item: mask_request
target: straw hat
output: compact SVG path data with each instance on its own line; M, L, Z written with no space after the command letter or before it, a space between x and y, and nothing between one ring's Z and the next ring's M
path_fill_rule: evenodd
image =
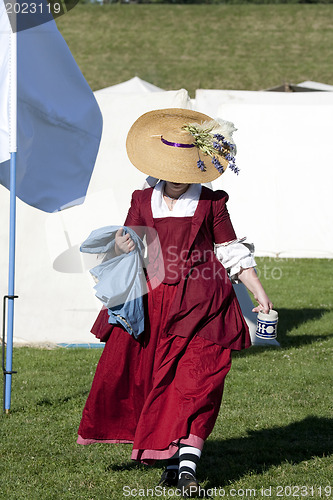
M152 111L145 114L138 118L129 131L126 144L128 157L135 167L144 173L153 177L171 182L188 183L204 183L212 181L221 175L228 166L238 174L238 170L234 163L235 146L232 137L232 132L236 129L232 123L219 120L215 120L204 114L187 109L172 108Z

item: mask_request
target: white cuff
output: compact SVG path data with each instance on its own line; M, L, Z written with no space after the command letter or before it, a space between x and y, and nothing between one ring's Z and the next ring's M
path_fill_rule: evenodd
M244 243L245 237L240 240L236 240L223 244L219 244L215 245L215 252L218 259L226 269L231 280L234 284L238 282L237 278L240 271L244 269L257 266L254 257L254 245L251 243Z

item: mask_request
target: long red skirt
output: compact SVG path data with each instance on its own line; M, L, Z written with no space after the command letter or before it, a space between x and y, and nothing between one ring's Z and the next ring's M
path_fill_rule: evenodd
M204 441L212 431L220 408L225 378L231 366L231 351L200 337L186 338L168 334L164 328L169 309L174 297L177 285L161 285L148 293L149 326L137 341L120 327L114 327L104 349L97 367L91 390L84 408L79 430L78 444L89 444L97 442L126 442L133 443L132 458L147 463L159 459L167 459L174 454L179 441L201 448ZM108 319L107 309L99 314Z

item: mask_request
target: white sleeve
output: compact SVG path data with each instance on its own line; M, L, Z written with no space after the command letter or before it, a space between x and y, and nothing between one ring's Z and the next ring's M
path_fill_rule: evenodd
M226 269L232 282L236 283L238 282L237 278L240 271L244 269L257 266L254 257L254 245L251 243L244 243L245 237L241 240L237 240L224 244L215 245L215 252L218 259Z

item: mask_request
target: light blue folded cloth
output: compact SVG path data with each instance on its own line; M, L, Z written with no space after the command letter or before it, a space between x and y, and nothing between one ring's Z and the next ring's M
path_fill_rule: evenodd
M98 281L94 288L96 292L96 297L108 308L110 324L120 324L132 335L136 338L144 331L144 318L143 295L147 293L147 288L143 265L143 256L144 244L134 230L125 226L106 226L93 231L80 247L80 252L98 254L102 253L106 254L106 260L89 271ZM124 227L124 234L129 233L136 246L133 251L116 256L114 252L115 235L120 227Z

